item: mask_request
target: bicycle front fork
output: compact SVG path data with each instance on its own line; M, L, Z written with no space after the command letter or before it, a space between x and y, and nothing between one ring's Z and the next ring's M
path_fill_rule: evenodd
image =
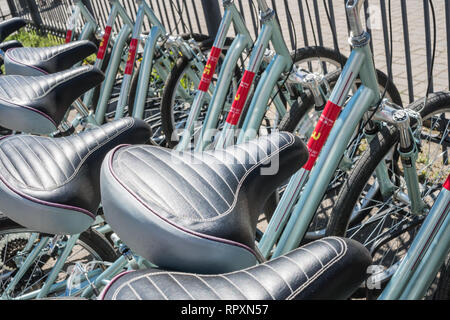
M415 119L417 123L416 133L421 131L422 121L420 114L410 109L402 109L394 104L385 99L382 103L380 110L375 113L373 120L378 121L382 121L394 126L399 131L399 142L397 150L401 159L404 177L406 184L407 193L405 193L399 188L395 188L390 181L386 165L383 161L376 170L377 179L379 180L380 189L383 196L392 195L398 200L410 206L412 214L421 215L425 213L426 206L421 196L421 190L418 173L416 167L416 162L419 151L420 141L416 139L411 128L411 119Z

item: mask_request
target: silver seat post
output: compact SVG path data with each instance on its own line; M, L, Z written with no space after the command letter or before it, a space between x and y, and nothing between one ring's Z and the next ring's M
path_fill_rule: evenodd
M365 31L362 24L360 16L360 12L365 0L348 0L346 5L346 9L350 28L351 36L352 37L358 37L364 34Z
M269 6L267 4L266 0L257 0L259 8L262 13L266 13L269 9L270 10Z

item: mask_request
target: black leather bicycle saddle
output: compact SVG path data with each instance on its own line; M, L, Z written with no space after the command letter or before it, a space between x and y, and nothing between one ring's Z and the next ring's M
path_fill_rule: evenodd
M30 133L41 134L49 134L55 131L70 106L77 98L90 89L100 84L104 78L104 74L98 69L91 66L84 66L77 68L68 70L53 74L41 76L31 76L9 75L0 77L0 125L9 129Z
M126 272L113 279L101 294L100 299L107 300L239 300L281 300L300 299L304 300L319 299L347 299L355 292L367 276L366 271L372 260L368 250L361 244L353 240L331 237L313 242L282 256L265 263L232 273L213 275L206 275L172 272L154 269L130 272Z
M0 50L2 50L4 52L12 48L16 48L23 47L23 46L19 41L15 40L13 40L9 41L0 43ZM1 57L1 60L3 60L3 57Z
M73 136L58 138L41 137L28 135L16 135L7 137L0 140L0 203L1 211L11 219L29 229L44 233L55 234L76 234L82 232L88 228L94 220L100 201L100 188L99 183L101 162L108 151L121 144L129 144L146 143L150 137L151 128L143 121L131 118L124 118Z
M18 30L26 25L26 21L24 19L20 18L14 18L1 22L0 23L0 42L3 42L9 35Z
M276 133L257 140L223 150L200 153L180 152L154 146L121 146L108 153L102 166L101 179L102 203L107 221L119 236L132 250L161 267L192 272L215 273L232 271L256 264L261 259L255 250L255 234L258 217L268 196L284 181L297 171L308 160L308 152L304 142L290 133Z
M4 60L6 74L11 75L16 75L33 76L59 72L68 69L90 55L96 52L97 48L95 44L87 40L82 40L56 46L49 47L35 48L30 47L16 48L11 49L6 52Z

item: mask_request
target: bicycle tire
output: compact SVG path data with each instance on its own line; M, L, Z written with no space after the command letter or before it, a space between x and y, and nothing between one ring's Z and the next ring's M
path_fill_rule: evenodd
M399 139L399 133L394 127L383 127L377 134L350 173L348 178L343 185L333 208L327 229L327 235L351 237L367 245L371 245L371 250L375 256L376 250L384 245L396 239L394 238L387 238L386 242L381 242L385 240L380 235L380 240L372 241L371 237L378 237L370 231L363 232L363 219L369 215L372 207L381 206L381 208L388 208L392 204L387 203L390 199L384 201L378 191L371 199L371 203L367 204L367 209L359 210L362 212L361 217L351 220L354 209L365 188L369 183L375 169L395 147ZM450 92L440 92L429 95L426 107L421 110L423 103L422 99L411 104L409 108L413 110L420 111L421 116L425 119L427 119L433 115L450 112ZM448 294L448 271L443 275L447 277L447 283L439 284L440 292L436 297L442 298L446 289ZM390 166L390 171L396 173L398 169L395 165L399 156L395 156ZM408 235L408 241L403 244L405 247L404 252L409 244L415 236ZM418 229L422 222L420 221L412 226L411 232ZM438 138L442 143L450 144L450 139L445 140L445 135L441 140ZM391 209L384 209L387 211L386 216L390 215ZM370 228L371 222L367 222L367 228ZM443 168L449 170L446 164ZM423 126L427 127L426 120ZM395 213L395 208L391 210ZM387 235L389 231L384 231ZM396 232L391 232L394 236ZM381 203L376 204L377 200ZM401 232L398 237L402 236ZM357 228L360 228L361 233Z
M333 211L328 229L328 235L345 236L348 222L352 211L356 203L357 199L360 195L364 186L372 174L376 167L397 142L399 138L398 131L391 127L385 127L380 130L375 138L371 142L368 149L366 150L350 173L347 181L341 190L340 194ZM423 117L434 112L439 112L442 110L450 111L450 93L442 95L441 93L433 93L428 99L427 106L420 112ZM416 101L408 107L414 110L420 110L421 101Z
M304 98L306 99L303 104L294 103L291 108L279 124L280 131L284 131L293 132L303 117L310 109L314 103L313 97L307 94ZM344 64L348 59L343 55L339 58L338 54L332 50L322 47L306 47L298 50L300 56L304 59L317 57L317 55L323 56L337 61L342 58ZM402 106L402 100L399 92L396 86L389 81L389 86L387 89L387 95L390 97L391 101L400 106ZM388 81L388 76L383 72L379 70L376 70L379 84L384 89ZM333 87L332 82L329 86Z
M102 261L109 262L114 262L118 257L117 253L113 247L105 236L94 229L90 228L82 233L81 234L78 241L82 243L91 249ZM33 232L24 227L5 216L0 216L0 235L12 234L31 233ZM0 261L0 265L6 262L4 261ZM0 288L2 288L1 282L0 284ZM0 240L2 239L0 236Z

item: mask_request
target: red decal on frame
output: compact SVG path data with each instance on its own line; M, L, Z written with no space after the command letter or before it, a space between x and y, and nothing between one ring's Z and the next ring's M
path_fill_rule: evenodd
M341 111L341 107L329 101L325 107L312 135L308 143L309 155L309 159L303 168L306 170L310 171L313 167L330 133L333 126Z
M65 43L67 43L71 42L73 31L71 30L67 30L65 41Z
M97 58L102 60L104 58L111 33L112 27L110 26L106 26L104 34L97 54Z
M138 43L138 39L135 39L133 38L130 43L129 53L127 61L125 70L125 74L130 75L132 74L134 64L137 50Z
M240 84L234 101L229 112L226 122L232 125L236 125L238 122L248 95L256 73L246 70L244 74Z
M444 188L450 191L450 174L447 178L445 183L444 184Z
M217 65L222 49L216 47L212 47L208 60L205 66L201 81L199 85L198 90L205 92L207 91L209 87Z

